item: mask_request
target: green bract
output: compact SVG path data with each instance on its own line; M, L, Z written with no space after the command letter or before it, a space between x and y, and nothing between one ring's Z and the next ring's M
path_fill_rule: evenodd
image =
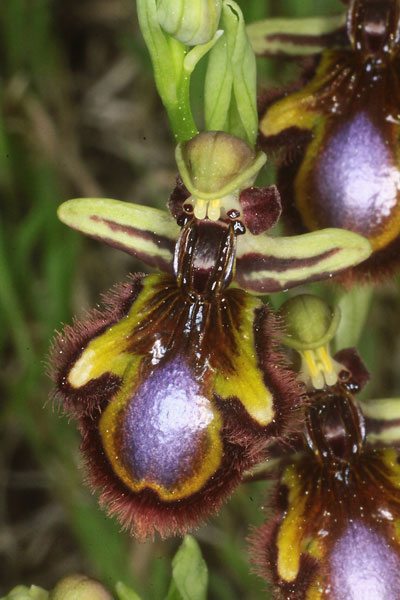
M210 53L205 84L205 121L207 130L222 130L240 137L253 146L256 140L258 128L258 119L256 101L256 64L255 57L248 38L242 13L238 5L231 0L224 0L220 27L224 30L224 34L214 47Z
M200 44L204 44L212 40L217 30L221 12L222 0L160 0L158 4L157 13L160 25L165 31L178 40L186 45L193 46Z

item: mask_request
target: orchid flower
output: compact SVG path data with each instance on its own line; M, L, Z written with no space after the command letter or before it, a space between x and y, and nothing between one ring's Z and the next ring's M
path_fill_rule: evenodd
M252 185L266 158L235 136L220 132L206 132L178 146L176 156L181 180L171 197L170 206L179 223L167 212L114 200L98 199L73 199L60 206L59 218L71 227L125 251L161 271L147 276L136 274L105 297L105 309L92 312L85 320L66 327L55 342L52 356L57 398L72 417L76 418L82 434L82 448L91 485L100 492L100 502L137 535L144 536L156 530L163 535L185 531L215 511L268 446L291 427L291 416L301 401L298 383L277 349L279 325L270 310L254 293L264 294L332 275L369 257L370 243L352 232L328 230L291 238L274 238L260 231L273 226L280 213L279 195L275 187L260 189Z
M286 327L285 343L301 354L300 376L306 386L307 398L303 405L304 422L302 432L293 438L290 451L282 451L276 474L277 483L270 502L274 517L253 534L252 541L260 573L272 583L276 593L274 597L289 600L312 599L349 600L398 598L400 587L400 462L398 449L392 445L399 413L398 400L359 401L356 396L368 380L369 375L354 349L343 350L332 357L329 351L329 343L337 329L338 315L321 300L304 294L291 299L284 306L282 312ZM310 313L314 318L310 327Z
M269 21L251 25L248 30L255 49L259 54L296 56L315 55L314 68L307 70L296 85L266 97L264 112L260 122L261 142L264 149L286 149L286 154L281 162L278 179L286 220L290 229L295 232L316 231L326 227L339 227L359 233L369 239L373 248L372 256L344 279L380 279L397 267L400 247L400 180L399 157L400 61L400 6L398 0L350 0L347 14L336 17Z

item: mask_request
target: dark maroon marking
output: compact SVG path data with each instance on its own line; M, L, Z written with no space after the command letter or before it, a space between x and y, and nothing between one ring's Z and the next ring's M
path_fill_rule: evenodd
M169 263L165 261L162 257L152 256L148 254L137 251L133 252L128 251L124 245L104 237L100 236L91 235L90 237L95 240L105 243L111 247L115 249L120 250L136 258L142 262L147 265L168 273L173 273L172 262L172 255L171 258L171 262Z
M308 283L316 281L321 281L330 277L331 273L327 272L317 273L312 276L296 280L288 281L283 285L273 278L265 278L252 281L247 279L245 275L238 272L236 274L236 279L240 286L248 290L260 293L268 293L282 291ZM342 271L335 272L335 276L343 272Z
M180 226L179 220L182 215L184 210L183 207L185 200L189 198L191 194L187 189L183 183L179 175L176 180L176 184L174 189L171 194L168 201L168 208L171 214L177 221Z
M367 435L371 433L377 434L381 433L386 430L390 429L394 427L400 426L400 418L394 419L376 419L365 416L366 427Z
M334 359L342 365L348 370L347 376L344 380L345 385L351 392L356 393L363 389L370 379L370 374L369 372L355 348L347 348L338 352L334 355Z
M106 224L113 231L125 233L133 237L138 237L138 238L151 241L157 245L161 249L166 249L173 253L175 246L175 242L164 236L156 236L150 232L126 225L122 225L96 215L92 215L90 219L96 222L101 222Z
M249 253L237 258L238 266L243 273L263 271L266 270L280 273L290 269L294 269L313 266L334 255L341 250L338 248L333 248L313 257L305 258L298 258L294 257L286 258L278 258L274 256L266 256L255 253Z
M268 42L273 41L284 43L292 43L296 46L316 46L320 47L345 46L349 44L346 32L345 27L341 27L334 31L329 33L318 35L303 35L295 34L295 35L284 33L276 33L265 36L265 38ZM317 47L315 52L321 52ZM265 51L264 55L268 55L269 53Z

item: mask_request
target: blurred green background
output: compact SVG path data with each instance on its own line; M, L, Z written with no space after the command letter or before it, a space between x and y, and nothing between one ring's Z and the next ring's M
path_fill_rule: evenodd
M118 525L97 509L97 504L84 485L79 463L78 439L73 425L56 412L48 398L50 383L46 375L46 356L54 331L98 302L100 292L126 277L128 272L143 268L128 256L78 236L56 221L57 205L68 197L103 196L163 206L174 183L173 147L166 118L154 88L149 58L138 30L133 0L0 0L0 352L1 356L0 527L0 596L19 582L52 587L63 574L79 571L96 577L112 588L118 579L132 585L148 600L164 598L170 577L170 561L180 540L139 543L120 531ZM268 598L265 584L250 572L245 540L250 528L266 519L262 507L267 495L267 484L244 484L221 514L196 532L210 571L210 598L221 600ZM400 342L393 332L399 330L398 283L381 286L360 347L375 372L370 394L393 395L400 389ZM241 0L248 23L270 15L313 15L342 10L340 0ZM295 73L296 66L262 59L259 63L261 85L278 85ZM201 80L197 81L194 97L201 99Z

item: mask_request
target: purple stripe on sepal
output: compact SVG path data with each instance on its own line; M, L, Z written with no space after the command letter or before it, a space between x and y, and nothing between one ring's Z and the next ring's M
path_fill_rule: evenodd
M316 53L320 53L322 47L344 46L348 45L348 40L345 27L342 27L334 31L328 33L316 35L306 34L272 33L265 36L266 43L277 42L283 45L290 44L295 47L310 46L316 46ZM265 55L270 54L266 50ZM286 54L283 50L281 54Z
M93 214L90 218L92 221L104 223L111 231L124 233L134 238L152 242L161 250L166 250L170 253L171 257L170 261L166 261L162 256L149 254L132 248L116 241L111 238L106 238L102 236L90 236L94 239L97 239L115 248L134 256L149 266L154 267L163 271L169 272L173 272L172 263L176 241L164 236L152 234L150 231L138 229L132 226L123 225Z
M365 417L366 429L367 434L380 434L388 430L395 428L400 427L400 418L390 419L377 419Z
M261 255L256 253L247 253L237 259L237 266L242 272L246 273L267 271L272 272L282 273L286 271L294 269L309 268L336 254L341 248L333 248L315 256L304 258L291 257L289 258L282 258L274 256Z
M333 274L328 271L319 271L301 278L301 269L308 269L313 266L317 265L341 250L340 248L334 248L316 256L307 258L281 258L264 256L254 253L245 254L237 259L236 280L240 286L249 291L261 293L267 293L285 290L300 285L329 278ZM299 269L299 278L295 279L285 280L284 272L294 269ZM261 277L253 277L253 273L261 273L265 271L271 276ZM284 275L278 279L273 277L274 273ZM339 273L338 269L335 274ZM284 283L280 282L284 279Z

